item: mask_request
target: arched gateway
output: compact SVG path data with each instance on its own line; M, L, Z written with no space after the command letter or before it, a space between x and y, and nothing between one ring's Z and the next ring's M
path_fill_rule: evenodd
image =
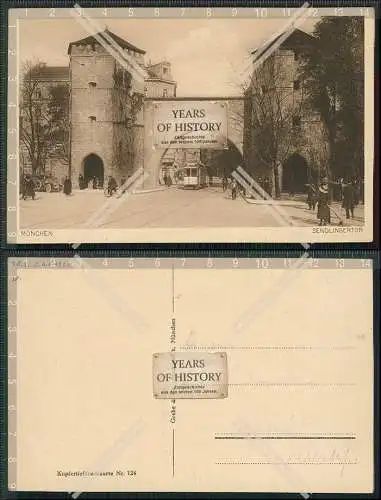
M83 161L83 174L85 185L87 185L89 181L93 179L97 179L100 185L103 185L104 179L104 165L102 159L97 155L92 153L85 157Z
M168 151L180 150L199 149L203 158L209 157L213 159L220 155L221 166L225 166L221 174L230 172L242 163L243 155L244 99L239 97L235 98L184 98L174 99L145 99L144 104L144 171L147 177L144 183L145 188L155 187L160 184L160 170L164 156L169 157ZM167 140L158 141L158 133ZM214 106L216 114L207 107ZM224 132L218 134L219 130Z

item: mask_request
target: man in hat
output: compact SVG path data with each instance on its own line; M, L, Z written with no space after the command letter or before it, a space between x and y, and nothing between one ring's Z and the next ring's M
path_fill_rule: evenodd
M315 210L316 205L317 201L317 193L316 186L315 186L312 184L307 184L307 203L309 207L309 210Z
M69 176L66 176L63 185L63 191L66 196L70 195L72 191L72 184L71 180Z
M319 187L318 196L318 207L317 216L320 221L318 225L327 225L330 221L330 210L328 202L329 198L329 190L328 183L322 182Z
M346 213L346 218L349 219L350 217L354 218L355 196L355 188L353 184L347 179L342 185L343 194L342 207L345 209Z

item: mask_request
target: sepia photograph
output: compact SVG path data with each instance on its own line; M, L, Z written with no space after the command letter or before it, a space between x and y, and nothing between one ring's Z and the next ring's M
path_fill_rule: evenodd
M9 481L15 491L66 492L66 498L75 500L83 492L148 492L205 492L296 493L307 499L311 493L372 493L375 484L373 409L375 392L373 343L377 335L373 323L373 261L364 259L335 259L298 257L285 259L273 258L107 258L81 258L78 254L73 258L9 258L9 324L18 334L9 334L8 351L14 358L10 361L8 405L15 405L9 416L8 452L18 460L9 462ZM36 296L49 314L42 314L36 303Z
M65 16L23 16L18 9L10 11L16 25L9 37L16 37L18 82L16 119L18 160L7 173L18 177L17 210L11 232L17 242L259 242L372 241L373 218L373 94L374 20L372 16L358 15L322 15L309 9L292 9L288 18L271 15L273 9L265 9L267 17L239 16L232 18L198 16L137 18L122 8L123 18L111 13L106 18L72 10Z

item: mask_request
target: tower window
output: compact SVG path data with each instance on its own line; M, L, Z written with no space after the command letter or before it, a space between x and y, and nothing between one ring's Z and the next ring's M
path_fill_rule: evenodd
M296 91L300 90L300 80L296 79L295 81L294 79L293 85L293 89Z
M168 90L169 89L165 88L163 90L163 97L168 97Z
M96 120L96 116L92 115L90 117L89 115L90 122L95 122Z
M95 88L97 85L97 83L93 81L90 81L88 85L89 85L90 88Z
M167 67L163 67L163 74L166 74L168 72L168 68Z

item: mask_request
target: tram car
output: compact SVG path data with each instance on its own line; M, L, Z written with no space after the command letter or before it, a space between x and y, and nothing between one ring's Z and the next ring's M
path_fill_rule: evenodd
M200 189L206 187L207 183L207 177L206 168L204 164L200 163L195 163L193 164L189 163L184 169L183 187L186 188Z

